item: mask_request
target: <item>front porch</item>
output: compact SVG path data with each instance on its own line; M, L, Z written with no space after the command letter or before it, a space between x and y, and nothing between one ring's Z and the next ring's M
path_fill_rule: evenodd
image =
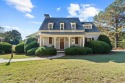
M54 47L55 48L60 51L62 51L67 48L73 46L80 46L84 47L85 39L84 35L45 35L41 34L40 36L39 34L39 38L38 41L40 46Z

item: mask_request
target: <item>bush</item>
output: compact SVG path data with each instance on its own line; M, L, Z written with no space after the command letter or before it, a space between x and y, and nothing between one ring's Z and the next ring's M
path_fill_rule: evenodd
M18 44L17 44L15 48L17 54L18 53L24 53L24 44L26 43L22 42Z
M27 51L27 55L35 55L35 51L39 48L37 47L35 48L33 48Z
M87 47L83 47L73 46L74 47L66 48L65 51L65 55L83 55L92 54L93 53L92 49Z
M31 37L26 40L26 45L34 41L38 41L37 40L35 37Z
M56 55L57 51L55 48L51 47L40 47L36 50L35 54L38 56L51 55Z
M24 50L25 52L26 54L27 52L27 51L33 48L39 47L39 44L35 41L32 42L26 45Z
M12 49L11 44L4 42L0 42L0 53L11 53L11 47Z
M108 37L105 35L100 35L98 38L99 41L102 41L107 43L107 45L108 43L112 51L112 47L111 42L109 38L110 37Z
M87 43L86 46L87 47L92 48L93 49L93 53L96 54L105 54L110 52L111 50L110 46L106 43L102 41L91 41Z

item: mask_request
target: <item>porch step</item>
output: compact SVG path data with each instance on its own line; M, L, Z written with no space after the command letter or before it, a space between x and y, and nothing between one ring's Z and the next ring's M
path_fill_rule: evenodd
M57 53L64 53L64 50L57 50Z

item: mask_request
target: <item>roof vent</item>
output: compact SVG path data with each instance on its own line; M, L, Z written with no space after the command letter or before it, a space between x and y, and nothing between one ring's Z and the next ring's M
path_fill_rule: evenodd
M50 18L49 14L44 14L45 18Z

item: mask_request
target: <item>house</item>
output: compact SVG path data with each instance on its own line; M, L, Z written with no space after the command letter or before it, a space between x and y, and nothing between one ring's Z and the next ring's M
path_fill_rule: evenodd
M4 38L2 37L0 37L0 42L3 42L4 40Z
M94 40L98 40L97 39L100 34L100 32L96 26L91 22L80 22L79 18L62 18L50 17L49 14L44 14L45 18L39 30L38 39L39 45L42 46L46 46L50 47L54 46L54 48L59 49L63 49L67 48L71 46L83 46L84 48L85 42Z

